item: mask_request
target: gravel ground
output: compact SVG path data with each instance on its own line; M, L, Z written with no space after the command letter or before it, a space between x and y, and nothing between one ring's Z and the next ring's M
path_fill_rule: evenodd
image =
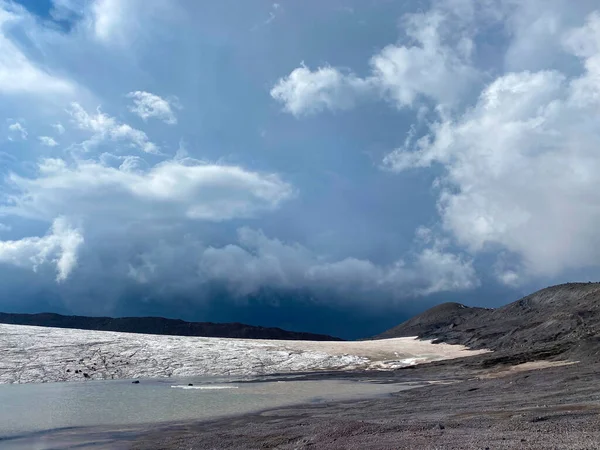
M542 361L515 367L515 361L505 361L501 358L483 355L462 361L446 361L380 374L380 382L436 379L438 384L399 393L388 399L286 408L235 418L206 423L177 424L142 433L130 447L134 449L433 449L600 449L600 364L588 362L563 365L554 361ZM363 377L368 375L356 373L346 376Z

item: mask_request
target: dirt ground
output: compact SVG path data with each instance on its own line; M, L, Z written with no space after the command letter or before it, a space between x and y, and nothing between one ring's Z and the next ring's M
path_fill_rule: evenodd
M280 409L236 418L204 423L177 424L142 433L130 447L136 449L440 449L600 449L600 364L588 362L538 360L521 363L517 357L506 360L501 356L480 355L462 360L438 362L392 372L348 374L344 377L376 379L380 382L435 381L428 386L398 393L385 399L314 405ZM336 376L331 374L308 375L310 379Z

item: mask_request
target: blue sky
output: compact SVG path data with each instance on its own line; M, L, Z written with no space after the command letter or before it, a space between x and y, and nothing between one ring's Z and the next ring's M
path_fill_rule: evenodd
M442 300L489 306L503 304L550 283L598 278L599 219L600 11L594 1L539 0L335 1L288 1L86 0L0 1L0 310L115 315L155 314L194 320L238 321L358 337L378 332Z

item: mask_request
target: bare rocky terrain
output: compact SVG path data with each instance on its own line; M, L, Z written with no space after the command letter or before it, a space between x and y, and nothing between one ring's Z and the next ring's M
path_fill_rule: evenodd
M406 336L418 336L424 339L433 339L439 342L465 345L471 348L484 348L512 354L546 351L550 354L596 359L600 354L600 283L569 283L543 289L508 305L494 309L469 307L456 303L448 303L437 306L383 333L375 338L386 338Z
M499 309L470 308L459 304L440 305L378 336L384 338L414 335L443 342L464 344L474 348L489 348L495 352L475 356L374 373L318 374L306 375L310 380L329 376L363 378L385 382L427 381L434 382L426 387L400 392L387 399L285 408L237 418L204 423L175 424L141 434L130 446L136 449L462 449L600 449L600 344L600 284L573 283L547 288Z
M167 426L142 434L130 446L135 449L353 449L593 449L600 448L600 392L597 388L600 366L576 365L540 368L526 367L513 372L503 367L486 368L485 357L474 357L467 368L458 368L456 362L432 363L394 374L395 381L421 378L446 382L397 393L390 398L285 408L237 418L205 423L190 423Z

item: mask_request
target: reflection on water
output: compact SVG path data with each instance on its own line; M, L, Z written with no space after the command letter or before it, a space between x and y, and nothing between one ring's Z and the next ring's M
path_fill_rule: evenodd
M185 420L206 419L252 412L264 409L309 402L339 400L378 396L409 388L410 386L344 381L303 381L295 380L272 382L248 383L233 379L195 378L194 379L142 380L138 385L126 380L14 385L0 385L0 448L35 448L39 449L52 448L52 433L43 433L44 430L54 430L75 427L96 427L101 426L124 427L131 425ZM82 431L69 429L53 432L64 440L69 436L76 438ZM93 434L92 429L85 432L88 440ZM121 430L125 434L121 437L126 440L127 431ZM110 448L116 447L113 441Z

